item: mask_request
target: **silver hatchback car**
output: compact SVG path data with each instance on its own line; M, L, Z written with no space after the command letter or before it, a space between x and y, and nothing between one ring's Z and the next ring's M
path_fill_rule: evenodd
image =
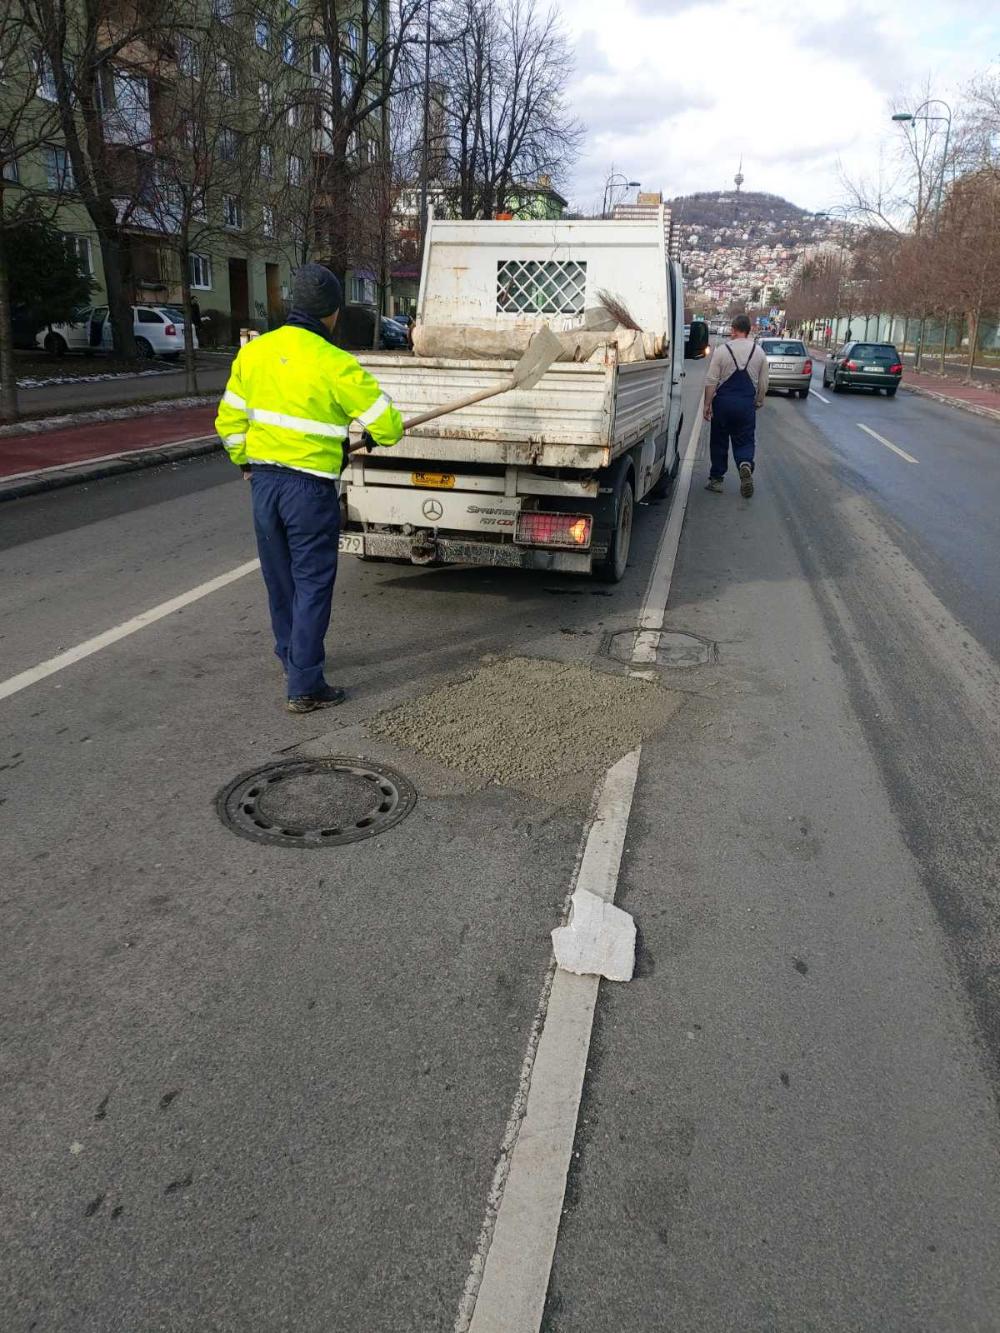
M767 358L769 375L768 389L787 389L791 395L806 398L810 389L813 363L804 344L800 340L767 337L760 340L760 345Z

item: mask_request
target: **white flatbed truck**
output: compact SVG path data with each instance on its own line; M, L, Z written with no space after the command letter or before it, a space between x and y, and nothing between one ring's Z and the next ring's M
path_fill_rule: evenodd
M418 299L418 319L429 326L490 329L540 316L557 331L572 327L606 290L622 299L639 327L665 340L666 352L659 358L621 365L613 347L597 362L556 361L534 388L512 391L415 428L394 448L353 453L342 478L345 516L340 551L369 559L398 559L420 564L470 564L588 573L616 582L623 576L628 558L635 504L649 494L664 494L678 467L683 369L683 291L679 266L669 257L662 214L640 221L430 221ZM513 361L370 353L359 357L407 418L501 382L512 373Z

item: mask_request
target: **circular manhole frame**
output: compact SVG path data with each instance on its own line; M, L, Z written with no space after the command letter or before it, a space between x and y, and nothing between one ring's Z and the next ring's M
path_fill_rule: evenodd
M224 786L215 798L215 807L222 823L233 832L252 841L287 847L313 849L348 844L381 834L400 822L412 811L417 799L415 788L403 775L383 764L359 757L337 755L276 761L242 773ZM307 826L283 821L279 824L269 820L260 807L260 798L268 786L297 777L307 777L332 772L371 782L381 797L370 813L343 825Z

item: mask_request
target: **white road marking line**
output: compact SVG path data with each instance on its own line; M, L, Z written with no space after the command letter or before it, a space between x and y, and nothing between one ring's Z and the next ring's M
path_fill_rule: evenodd
M557 971L551 962L529 1039L516 1094L501 1145L477 1245L454 1324L454 1333L536 1333L540 1327L557 1239L584 1080L600 978ZM595 810L567 899L577 889L586 889L611 902L615 896L641 755L641 746L628 753L608 771L596 795ZM702 425L700 409L683 456L673 502L643 603L637 642L646 653L662 629ZM655 681L656 672L636 670L630 674Z
M9 697L57 672L82 660L232 583L259 568L259 561L254 559L144 612L139 615L21 673L0 683L0 700Z
M661 631L693 476L695 458L703 424L700 406L684 451L677 481L673 504L647 588L632 651L631 662L637 668L655 663Z
M494 1182L501 1195L491 1235L484 1238L489 1250L477 1254L455 1326L455 1333L536 1333L540 1325L557 1238L585 1074L600 978L555 971L548 997L548 1006L532 1067L524 1118L504 1136L515 1141L504 1180ZM641 756L638 748L625 755L606 773L574 886L613 901ZM477 1293L475 1275L482 1272Z
M860 429L872 437L881 444L911 464L916 464L919 460L900 448L866 425L862 423L856 423Z
M172 440L146 446L137 449L60 463L46 467L33 469L20 473L0 476L0 488L6 483L29 477L60 471L68 471L77 467L141 455L152 450L174 447L218 438L214 433L177 440Z
M810 388L809 393L817 398L825 404L829 405L831 401L830 399L825 397L814 389Z

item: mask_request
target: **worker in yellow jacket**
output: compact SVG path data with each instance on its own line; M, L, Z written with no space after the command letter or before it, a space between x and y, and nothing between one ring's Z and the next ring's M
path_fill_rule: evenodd
M342 703L346 691L328 684L324 674L326 634L337 567L340 510L338 488L352 420L364 426L367 446L392 446L404 434L401 416L373 377L351 355L332 344L332 336L342 304L342 287L335 274L320 264L306 264L294 274L291 315L281 328L250 341L237 356L214 424L231 459L251 481L254 523L263 576L267 588L276 653L287 672L288 711L299 714Z

